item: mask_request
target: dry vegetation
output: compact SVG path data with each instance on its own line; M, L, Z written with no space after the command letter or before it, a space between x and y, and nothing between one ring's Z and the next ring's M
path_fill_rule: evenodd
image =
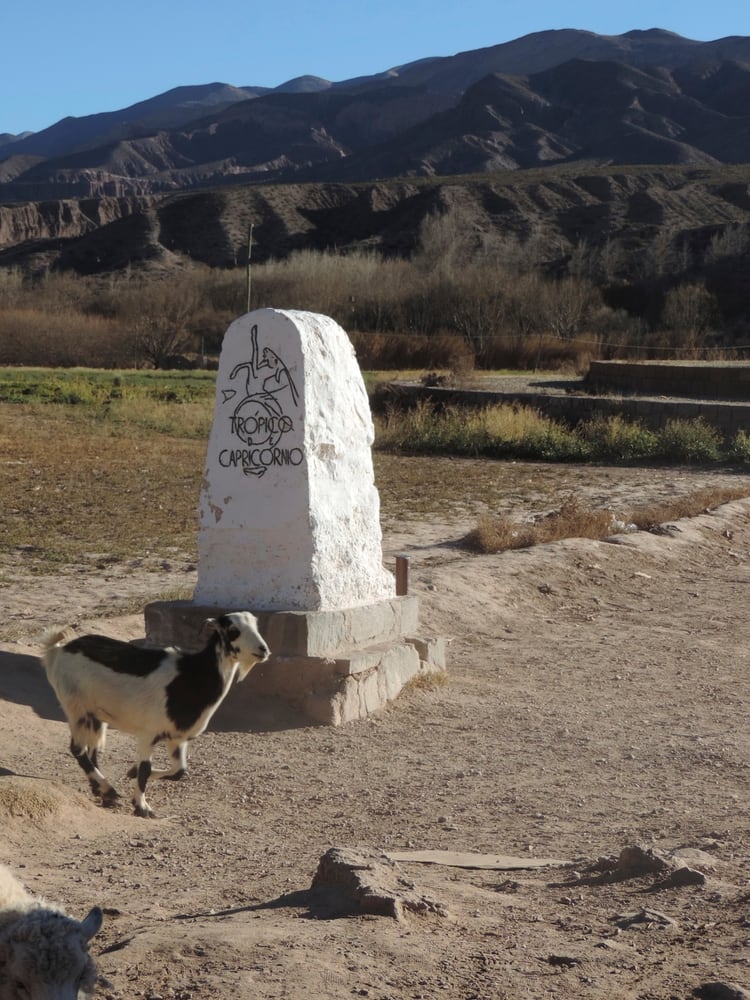
M415 406L399 408L387 402L382 406L378 437L378 447L413 454L435 454L536 459L555 461L647 462L657 460L669 463L711 463L724 460L740 464L750 461L750 439L744 430L739 430L730 441L725 441L717 429L702 419L671 419L653 431L638 420L630 421L618 415L595 417L572 426L565 422L552 419L531 408L515 404L502 404L470 409L458 406L442 406L419 400Z
M603 539L624 530L656 530L664 523L705 513L729 501L747 497L747 488L744 484L734 487L720 486L700 489L672 500L629 509L618 515L607 509L596 509L582 502L579 497L571 496L564 498L559 508L526 523L521 523L506 515L483 515L477 526L464 537L464 544L471 550L484 553L496 553L571 538Z
M522 240L510 234L490 244L456 210L427 218L421 228L417 252L410 259L386 259L373 252L296 251L287 258L253 265L250 307L300 308L332 316L351 334L362 368L439 367L462 373L472 368L568 368L583 372L591 357L739 357L749 339L736 298L725 302L705 285L704 268L735 259L743 238L715 237L702 260L691 261L668 241L641 260L652 289L637 302L631 296L633 275L619 274L614 246L593 248L582 245L563 255L537 231ZM34 364L169 367L179 355L200 361L216 355L226 326L248 306L245 268L218 270L184 261L170 271L124 271L94 278L59 271L30 277L18 270L0 269L0 364Z
M0 548L19 551L28 572L48 571L81 557L82 552L102 562L155 551L166 553L175 546L186 553L195 550L195 511L205 450L205 439L146 430L133 423L115 423L94 419L81 420L77 410L68 413L63 406L29 407L5 404L0 406Z
M50 572L85 557L95 565L176 552L195 559L196 506L212 409L212 381L206 376L194 386L187 376L132 376L145 386L116 375L98 382L74 371L62 379L40 371L32 392L38 397L68 400L55 403L0 403L0 552L13 554L28 573ZM486 553L524 547L566 537L604 538L618 521L647 529L663 521L688 516L746 493L742 486L705 489L656 508L615 510L585 502L581 496L544 486L538 500L542 514L531 523L518 523L510 513L491 513L506 507L501 463L478 461L462 465L458 476L429 456L432 450L444 455L481 455L488 419L494 429L496 453L519 451L535 457L528 442L535 437L547 445L564 431L538 416L498 407L495 416L481 420L476 415L452 416L466 446L445 435L441 423L422 412L417 417L426 456L404 457L404 439L390 437L384 425L379 425L380 450L375 453L376 476L386 523L417 517L430 518L447 510L486 511L464 541L469 548ZM19 375L16 390L23 395L25 382ZM531 490L540 476L538 472L529 482Z

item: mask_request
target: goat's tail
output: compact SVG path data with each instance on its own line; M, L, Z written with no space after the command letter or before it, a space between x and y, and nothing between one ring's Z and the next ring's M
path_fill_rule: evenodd
M41 659L45 669L49 670L54 663L57 651L63 644L66 636L66 631L56 626L48 629L41 636L41 644L43 651Z

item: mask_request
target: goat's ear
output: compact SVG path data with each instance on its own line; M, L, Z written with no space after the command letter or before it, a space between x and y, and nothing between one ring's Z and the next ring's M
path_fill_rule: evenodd
M209 631L219 631L220 626L216 618L208 618L204 623L204 627Z
M88 914L81 923L81 928L87 941L94 937L101 928L103 920L103 912L101 908L97 906L92 908Z

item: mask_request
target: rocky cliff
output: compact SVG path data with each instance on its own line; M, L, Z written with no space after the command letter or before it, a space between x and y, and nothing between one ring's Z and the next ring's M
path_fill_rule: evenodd
M425 219L450 212L459 223L462 237L486 246L536 243L536 253L553 261L567 258L583 245L609 255L612 268L638 268L640 252L667 253L670 245L689 255L703 253L712 237L727 230L746 232L750 223L750 165L730 167L602 168L583 170L574 166L552 170L512 171L451 179L418 179L372 183L251 185L147 197L80 199L0 206L0 266L18 265L34 270L53 266L85 273L102 273L124 267L187 259L218 267L232 267L245 261L248 227L253 224L254 260L284 257L294 250L370 248L389 255L408 256L417 246Z

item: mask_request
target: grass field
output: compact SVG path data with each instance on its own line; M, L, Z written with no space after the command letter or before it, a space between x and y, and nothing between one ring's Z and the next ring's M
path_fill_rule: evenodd
M30 573L51 572L84 556L107 562L145 554L178 551L193 559L196 554L197 505L213 408L214 375L207 372L105 372L82 370L0 369L0 555L12 553ZM498 509L505 499L493 459L462 466L460 475L450 475L430 457L425 441L438 437L437 454L482 454L475 442L487 439L487 421L462 420L454 413L446 424L418 414L423 438L415 444L414 426L394 432L394 416L389 427L379 423L374 464L384 520L395 522L402 517L430 518L449 510ZM562 501L555 525L557 537L606 531L602 514L569 497ZM519 545L513 526L485 519L467 543L483 551ZM712 495L696 493L694 512L733 497L724 488ZM665 508L657 513L662 520L691 513L691 505L681 498L679 512ZM656 512L628 511L627 518L643 525L656 519ZM545 533L529 531L523 544L547 540ZM539 419L530 416L524 423L539 435ZM506 419L518 434L518 413ZM555 436L544 432L539 439L548 444ZM743 496L747 490L739 484L734 495ZM495 416L495 433L503 420Z

